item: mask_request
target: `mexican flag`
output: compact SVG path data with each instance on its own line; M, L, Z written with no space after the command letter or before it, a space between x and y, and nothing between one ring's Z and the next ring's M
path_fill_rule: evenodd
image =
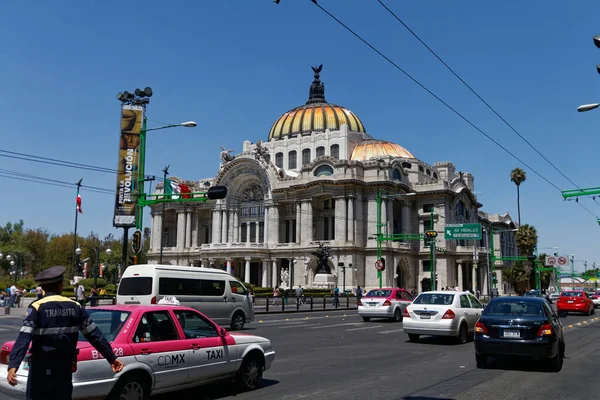
M191 195L185 193L191 193L191 189L187 185L179 183L174 182L168 179L166 179L164 183L164 193L171 196L172 199L178 199L181 194L181 198L191 198Z
M77 191L77 196L76 201L77 211L80 213L82 213L82 207L81 202L82 204L82 199L79 193L79 187Z

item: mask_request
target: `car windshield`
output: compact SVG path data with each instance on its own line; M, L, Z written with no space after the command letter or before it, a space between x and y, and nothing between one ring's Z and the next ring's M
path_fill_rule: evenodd
M482 315L487 316L503 316L526 317L539 317L543 316L543 312L541 303L532 301L525 301L521 302L511 301L496 301L490 303L483 312Z
M422 304L443 305L452 305L454 298L454 294L427 293L421 293L413 302L413 304Z
M390 296L392 291L390 290L374 289L376 290L372 290L367 293L366 297L388 297Z
M133 277L129 278L122 278L119 284L118 294L121 295L137 296L150 295L152 292L152 277Z
M97 326L108 341L113 341L122 328L125 322L128 318L130 314L129 312L114 310L92 309L87 309L88 313L90 317ZM78 340L83 341L87 340L80 332Z
M539 296L541 295L540 292L534 291L530 291L525 293L525 296Z
M565 291L563 292L562 292L561 296L570 297L582 297L582 292L570 291Z

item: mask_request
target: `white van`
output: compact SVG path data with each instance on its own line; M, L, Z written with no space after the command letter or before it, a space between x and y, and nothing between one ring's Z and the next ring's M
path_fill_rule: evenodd
M165 296L176 297L181 305L194 308L206 315L220 325L229 324L233 330L242 329L247 322L252 322L254 313L251 296L248 289L232 275L223 270L208 268L147 264L129 266L125 271L120 281L117 296L117 304L140 304L145 305L156 304Z

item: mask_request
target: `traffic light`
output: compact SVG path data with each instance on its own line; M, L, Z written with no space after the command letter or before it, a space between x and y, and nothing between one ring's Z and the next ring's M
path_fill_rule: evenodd
M130 265L137 265L138 261L138 256L136 255L132 255L134 256L129 256Z
M225 198L227 195L227 187L221 186L213 186L215 187L210 187L207 192L207 197L212 200L221 199Z
M429 230L425 232L425 237L429 239L431 239L436 238L438 234L437 231L431 230Z
M492 277L492 282L493 284L497 284L498 280L497 281L497 276L496 272L493 272Z
M382 264L382 266L380 270L380 271L384 271L385 269L386 264L385 262L385 258L383 257L381 257L380 260Z
M139 230L137 230L133 233L132 238L132 250L135 254L139 254L139 253L142 249L142 232Z

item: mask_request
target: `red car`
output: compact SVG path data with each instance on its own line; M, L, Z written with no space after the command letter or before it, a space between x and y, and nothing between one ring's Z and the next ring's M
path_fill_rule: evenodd
M358 303L358 313L366 323L372 318L388 318L394 321L398 322L402 321L404 311L408 305L412 304L413 298L411 294L406 290L401 288L383 288L379 289L374 289L368 292Z
M557 301L556 306L559 313L562 311L567 312L576 312L583 313L586 315L592 315L595 311L595 307L591 299L588 297L586 292L581 290L574 290L572 291L563 291Z

